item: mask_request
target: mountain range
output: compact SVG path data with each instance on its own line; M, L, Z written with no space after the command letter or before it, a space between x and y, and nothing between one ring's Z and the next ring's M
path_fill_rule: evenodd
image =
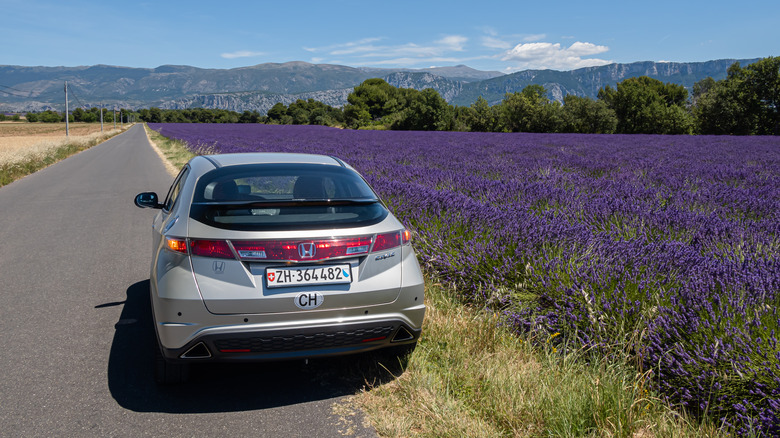
M627 78L642 75L682 85L691 90L695 82L708 77L718 80L726 77L728 67L736 61L745 66L759 59L726 59L703 62L682 63L670 62L639 62L582 68L570 71L530 70L507 74L495 71L479 71L463 65L422 69L394 69L360 68L327 64L313 64L302 62L268 63L232 69L206 69L189 66L166 65L151 69L102 65L71 67L35 67L0 65L0 110L21 112L51 109L62 111L65 106L64 83L68 84L69 108L84 107L118 107L132 109L156 107L165 109L204 108L218 108L241 112L247 110L264 113L276 103L289 104L298 99L314 99L332 106L343 106L354 88L366 79L378 77L397 87L421 89L433 88L451 104L468 106L482 96L492 105L501 101L506 93L520 91L529 84L543 85L552 99L560 101L568 94L596 98L599 89L607 85L613 86Z

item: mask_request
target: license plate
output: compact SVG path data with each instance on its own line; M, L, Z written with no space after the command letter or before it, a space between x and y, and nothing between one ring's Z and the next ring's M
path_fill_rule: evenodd
M266 284L268 288L286 287L312 285L347 284L352 282L352 270L350 264L331 265L298 267L266 268L265 273Z

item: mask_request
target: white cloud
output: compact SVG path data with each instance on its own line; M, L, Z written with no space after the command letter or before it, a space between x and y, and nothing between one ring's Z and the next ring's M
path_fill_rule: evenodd
M533 42L545 39L546 38L546 34L530 34L532 35L527 35L523 37L523 41L528 42Z
M371 38L366 38L356 41L320 47L303 47L304 50L311 52L323 52L342 51L347 54L369 50L370 47L374 47L371 43L382 40L382 38L373 37Z
M494 49L506 50L511 48L511 43L492 36L482 36L482 45L487 48Z
M426 44L407 43L403 44L375 44L385 38L366 38L351 42L320 47L304 47L305 50L318 55L316 59L323 59L323 55L327 54L331 57L353 57L349 64L372 65L397 65L412 66L420 64L443 63L458 63L464 60L449 55L455 52L466 52L467 37L459 35L446 35L441 38ZM327 62L333 62L332 58Z
M585 43L577 41L570 46L566 51L577 56L588 56L602 53L606 52L610 49L605 46L597 45L590 43Z
M538 42L519 44L504 53L502 60L516 63L510 70L537 69L570 70L585 67L605 65L611 63L611 61L595 58L583 58L585 57L600 54L608 51L609 47L579 41L564 49L559 43Z
M223 53L220 55L222 58L231 59L241 58L254 57L264 56L265 54L264 52L246 51L236 51L229 53Z
M465 43L468 41L468 38L462 36L456 35L450 35L443 38L434 43L446 50L457 51L463 51Z
M399 58L385 59L380 60L363 62L362 65L372 65L377 66L381 65L396 66L405 66L410 67L421 64L424 62L429 63L436 63L440 65L458 64L464 62L464 60L459 58L445 57L434 57L422 59L417 57L403 57Z

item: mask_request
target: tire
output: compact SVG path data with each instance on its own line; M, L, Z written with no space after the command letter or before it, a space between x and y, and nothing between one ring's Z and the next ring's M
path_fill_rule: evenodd
M185 383L189 378L189 364L171 362L165 359L160 350L159 346L155 349L156 355L155 353L154 373L156 383L160 385L172 385Z

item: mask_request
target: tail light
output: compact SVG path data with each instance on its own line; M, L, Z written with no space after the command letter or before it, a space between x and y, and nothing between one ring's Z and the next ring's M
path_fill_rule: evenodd
M339 257L354 256L368 253L372 240L372 236L364 236L339 239L300 240L268 241L231 241L241 260L277 260L300 261L316 261Z
M401 233L402 244L405 245L410 243L411 239L411 233L408 229L403 229Z
M397 232L382 234L377 235L375 243L374 242L373 252L383 251L388 249L397 247L401 245L401 232L397 231Z
M166 246L169 250L180 253L187 254L187 243L185 239L182 239L166 237Z
M189 250L192 255L206 257L233 259L237 253L239 260L254 261L319 261L328 259L364 255L373 252L383 251L408 244L411 239L411 233L406 229L399 231L368 236L340 238L307 240L303 239L285 240L230 241L224 240L190 239L166 238L168 248L173 251L187 254L189 244Z
M372 252L382 251L409 244L411 240L411 232L405 229L395 232L376 235L376 240Z
M233 259L234 255L226 241L222 240L190 240L190 247L192 255L220 258L226 258Z

